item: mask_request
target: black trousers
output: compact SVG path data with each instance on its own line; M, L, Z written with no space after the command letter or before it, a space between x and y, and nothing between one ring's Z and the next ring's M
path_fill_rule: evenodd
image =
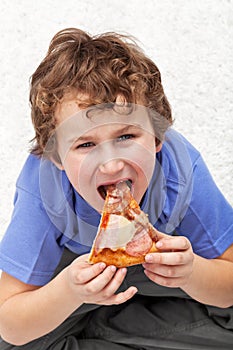
M64 322L52 332L23 346L13 346L0 339L0 350L118 350L137 349L151 350L174 349L179 350L184 349L197 350L228 350L233 349L233 307L223 309L202 304L190 299L181 289L161 287L152 282L144 275L141 264L128 268L128 273L119 291L126 289L129 285L135 285L138 289L137 295L126 303L120 305L104 306L85 304L78 309ZM57 269L56 274L71 262L77 256L66 250Z

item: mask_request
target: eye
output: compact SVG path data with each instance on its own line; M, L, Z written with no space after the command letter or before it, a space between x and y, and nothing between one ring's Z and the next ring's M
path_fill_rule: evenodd
M94 143L92 142L85 142L85 143L77 145L76 148L77 149L87 148L95 146L94 145Z
M117 138L117 140L118 142L130 140L130 139L134 138L134 135L130 134L124 134L126 135L122 135Z

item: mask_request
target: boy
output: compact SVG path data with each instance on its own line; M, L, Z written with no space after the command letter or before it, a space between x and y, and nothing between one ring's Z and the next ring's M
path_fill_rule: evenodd
M47 55L32 76L30 96L33 123L35 130L35 143L18 179L13 216L0 247L0 267L3 271L0 284L0 349L80 349L231 349L233 341L233 217L232 209L215 185L200 155L181 135L169 128L172 124L171 109L164 93L158 68L130 39L110 32L93 38L81 30L70 28L57 33L51 42ZM106 185L121 181L131 181L133 195L158 231L157 253L147 254L144 264L120 269L100 263L92 265L87 263L88 254L96 233L104 200L100 194Z

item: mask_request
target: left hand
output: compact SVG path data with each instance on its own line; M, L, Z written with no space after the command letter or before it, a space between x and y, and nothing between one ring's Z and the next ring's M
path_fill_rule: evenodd
M146 274L149 279L158 284L163 286L175 288L179 287L181 288L188 284L189 278L192 273L193 267L194 255L190 241L186 237L180 236L169 236L158 232L160 240L156 243L156 247L160 250L154 253L150 253L145 256L145 260L146 262L142 265L145 269L144 273Z

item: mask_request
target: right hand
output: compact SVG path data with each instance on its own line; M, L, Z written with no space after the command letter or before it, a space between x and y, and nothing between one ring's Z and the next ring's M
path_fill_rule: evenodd
M104 263L98 263L91 265L87 262L88 258L88 254L79 257L71 263L66 270L69 286L76 297L83 303L89 303L105 305L120 304L125 302L134 296L137 292L137 288L133 286L122 292L115 294L125 278L127 271L126 267L118 269L114 266L108 266Z

